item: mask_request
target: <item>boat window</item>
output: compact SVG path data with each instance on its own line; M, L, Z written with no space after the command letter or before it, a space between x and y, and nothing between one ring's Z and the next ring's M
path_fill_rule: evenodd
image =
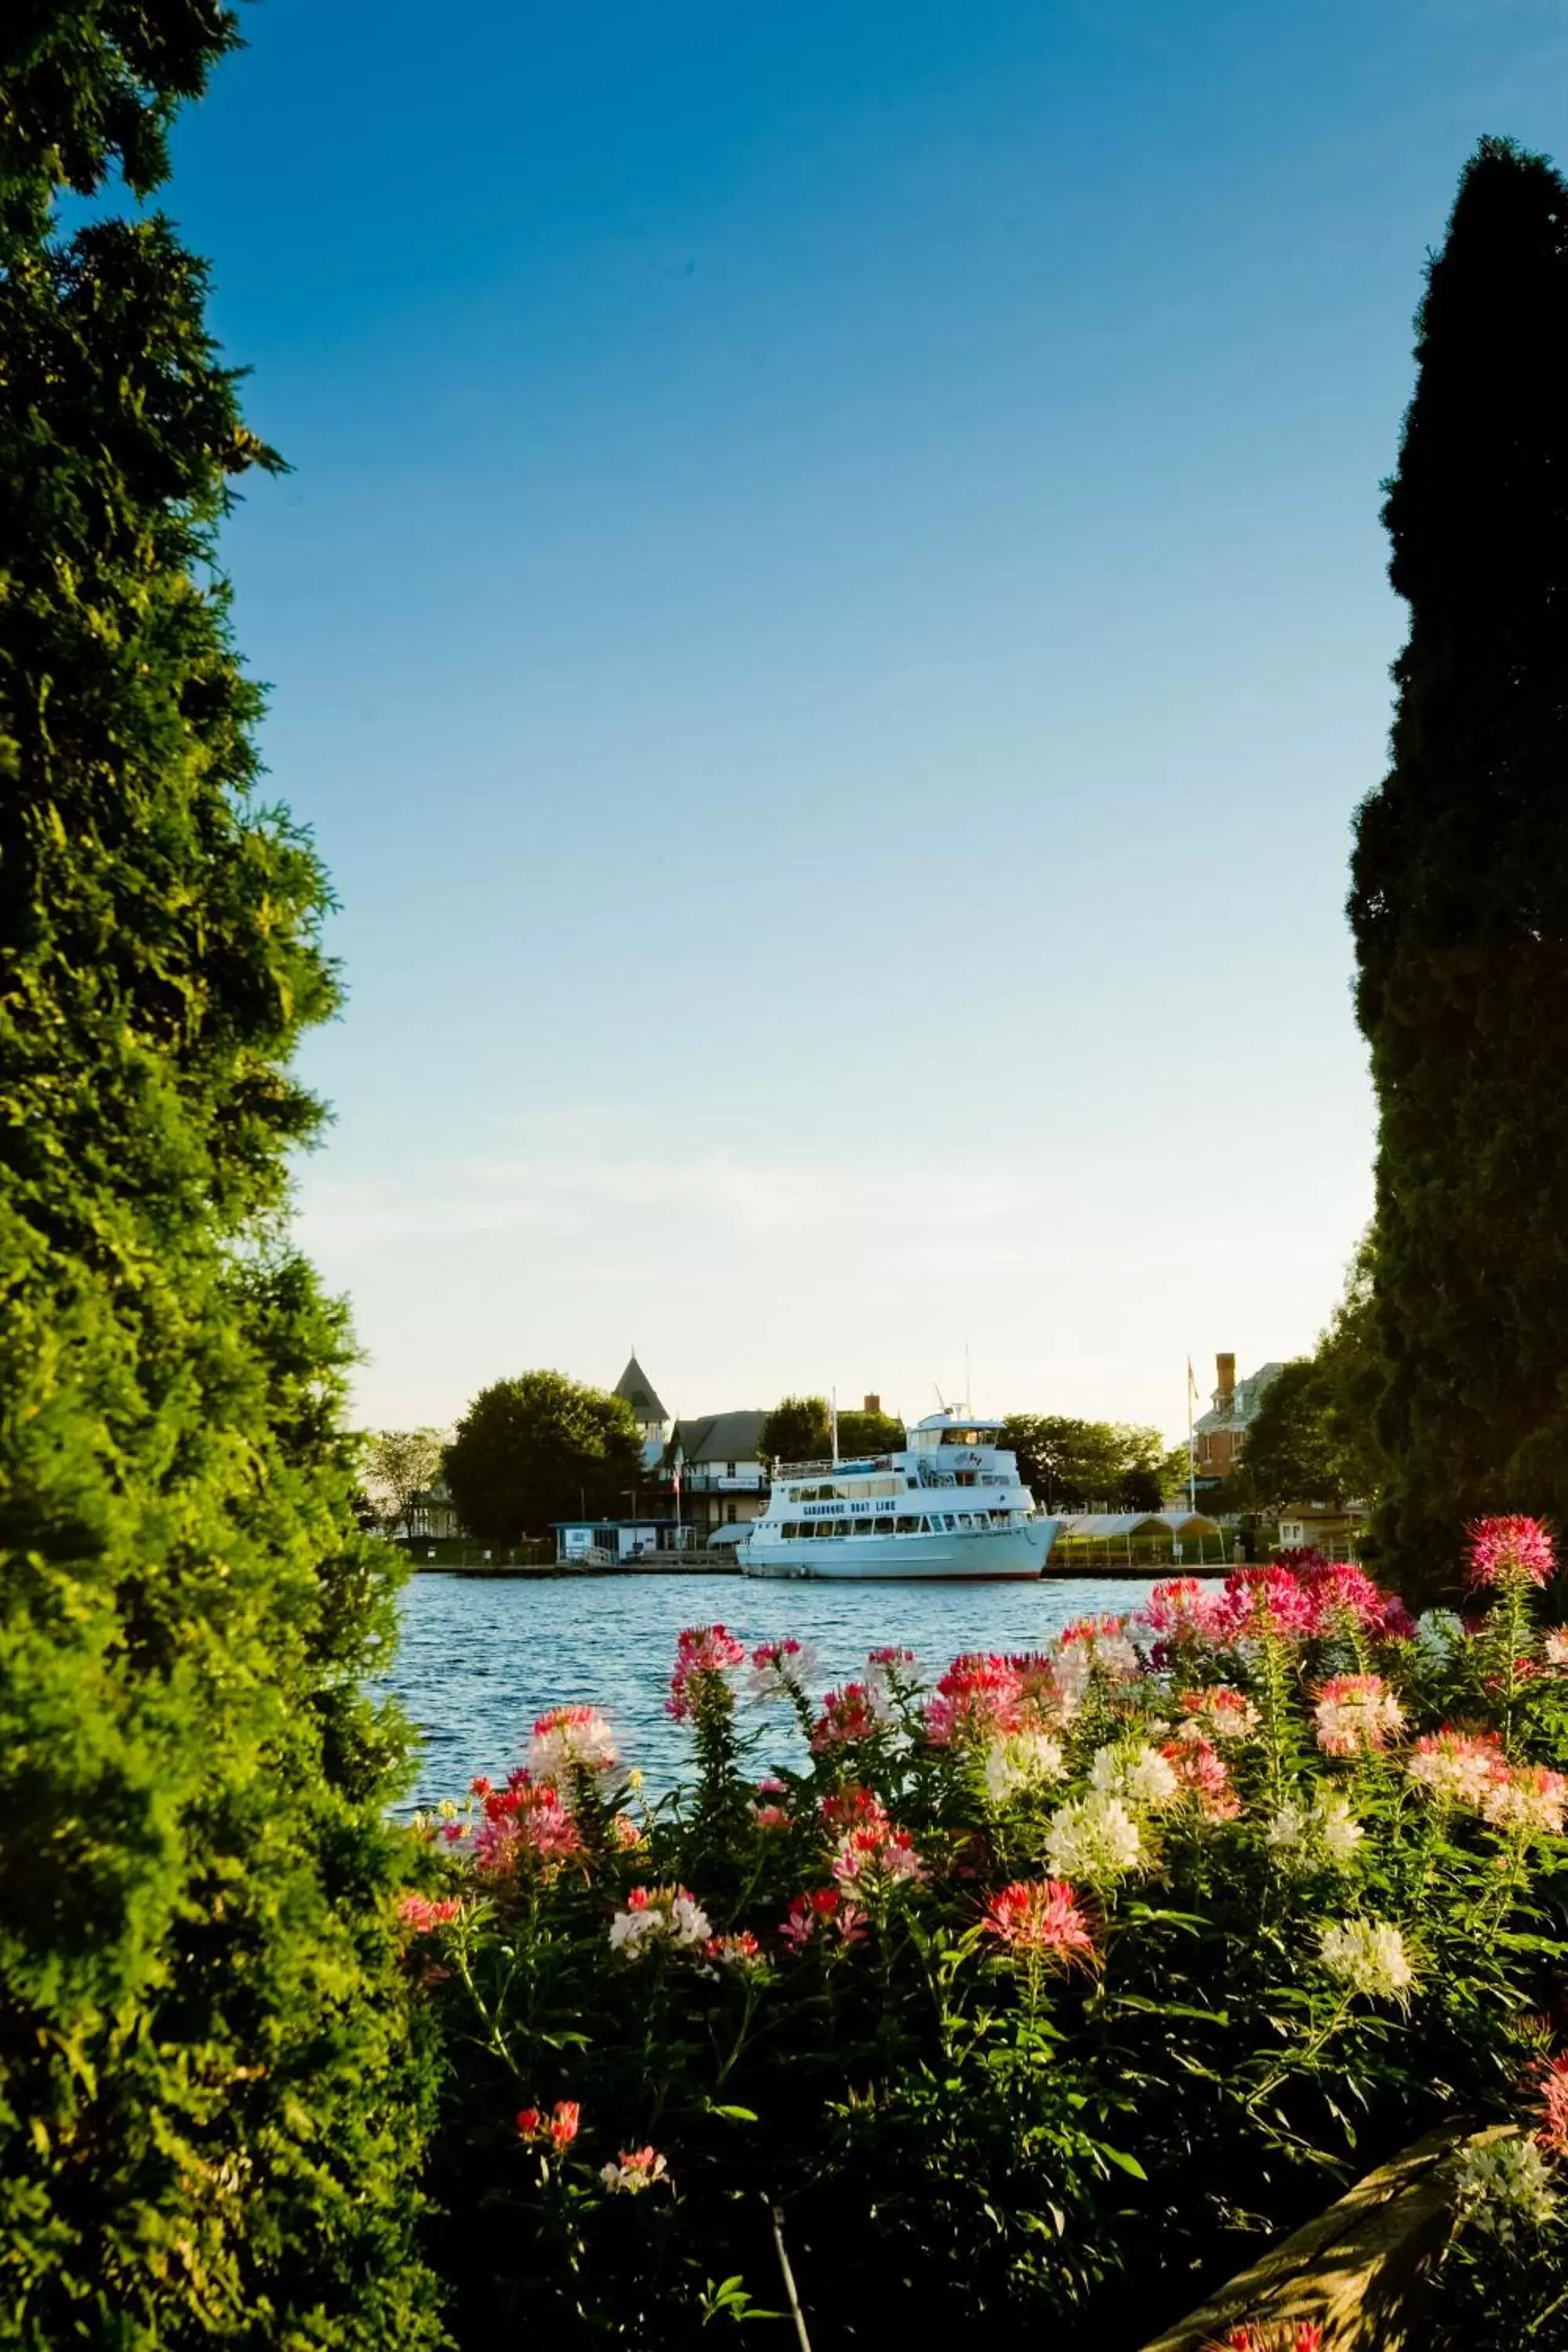
M800 1524L795 1531L798 1539L810 1539L816 1537L816 1523L808 1520Z
M879 1516L874 1520L873 1532L879 1536L891 1536L895 1530L895 1521L891 1516Z
M921 1520L918 1515L900 1515L896 1519L896 1533L901 1536L918 1533L921 1528Z

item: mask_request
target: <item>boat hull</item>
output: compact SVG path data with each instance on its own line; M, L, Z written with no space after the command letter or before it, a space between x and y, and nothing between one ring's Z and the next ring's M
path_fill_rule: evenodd
M1011 1528L890 1537L865 1535L819 1540L751 1539L739 1551L742 1571L750 1577L824 1580L904 1580L960 1581L1038 1579L1043 1573L1061 1521L1041 1517Z

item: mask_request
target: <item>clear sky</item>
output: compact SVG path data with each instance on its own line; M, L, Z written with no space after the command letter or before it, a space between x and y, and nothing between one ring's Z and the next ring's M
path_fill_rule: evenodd
M917 1413L962 1389L967 1345L976 1404L1183 1423L1185 1356L1285 1357L1311 1346L1369 1209L1372 1117L1342 908L1350 814L1381 772L1401 613L1386 587L1377 508L1411 382L1410 318L1465 155L1483 131L1568 150L1568 26L1559 0L798 0L774 5L265 0L178 142L170 208L214 264L216 327L253 370L248 414L296 471L255 489L227 534L243 648L273 693L265 746L275 788L316 831L343 905L331 932L351 999L304 1058L337 1123L301 1172L300 1233L357 1317L367 1421L448 1423L483 1381L542 1363L609 1384L634 1342L668 1405L694 1413L834 1385Z

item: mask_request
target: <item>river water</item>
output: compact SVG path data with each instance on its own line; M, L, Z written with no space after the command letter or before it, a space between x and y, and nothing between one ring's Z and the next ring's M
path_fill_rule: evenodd
M391 1687L424 1737L415 1801L423 1805L461 1793L477 1773L500 1779L521 1760L535 1717L552 1705L589 1702L605 1710L616 1728L624 1763L642 1768L651 1791L668 1787L686 1771L686 1734L663 1711L677 1635L684 1625L722 1622L749 1644L790 1633L816 1647L826 1685L855 1676L870 1648L891 1643L912 1649L933 1674L961 1651L1037 1649L1076 1616L1138 1608L1155 1580L1143 1578L953 1584L758 1581L731 1576L655 1575L494 1580L427 1572L412 1577L402 1598L403 1641ZM800 1751L776 1708L757 1720L770 1727L764 1762L795 1763Z

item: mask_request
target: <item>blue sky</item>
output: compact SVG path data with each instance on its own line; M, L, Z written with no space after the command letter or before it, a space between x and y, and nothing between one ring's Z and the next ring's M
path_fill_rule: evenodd
M343 902L331 936L351 997L304 1060L337 1121L300 1175L300 1233L356 1312L367 1421L448 1423L482 1381L542 1362L608 1383L634 1342L668 1404L692 1413L836 1384L919 1413L973 1370L976 1403L1182 1423L1184 1355L1289 1356L1312 1344L1369 1208L1372 1119L1342 908L1350 814L1381 772L1401 614L1386 588L1377 508L1410 386L1410 318L1465 155L1486 131L1563 151L1568 35L1557 1L1051 0L647 9L266 0L244 12L249 43L181 129L169 207L213 263L216 331L253 373L248 414L296 470L254 490L226 535L245 653L273 690L265 743L274 789L315 829Z

